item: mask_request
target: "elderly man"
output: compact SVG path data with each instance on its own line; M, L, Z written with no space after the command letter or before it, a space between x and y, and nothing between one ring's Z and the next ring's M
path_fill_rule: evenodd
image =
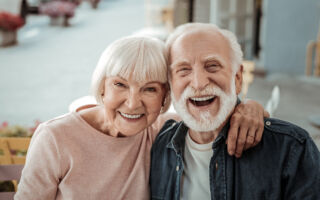
M252 199L320 199L320 157L318 149L306 131L299 127L284 121L266 118L262 141L255 147L244 152L241 158L237 159L227 154L227 147L225 143L229 126L230 116L237 102L237 94L241 92L242 76L242 52L236 38L231 32L221 29L211 24L200 24L196 23L183 25L177 28L168 38L167 45L169 51L171 95L175 109L182 118L183 122L167 121L153 145L150 182L152 199L194 199L198 200L209 199L241 199L245 200ZM254 134L249 132L249 137Z

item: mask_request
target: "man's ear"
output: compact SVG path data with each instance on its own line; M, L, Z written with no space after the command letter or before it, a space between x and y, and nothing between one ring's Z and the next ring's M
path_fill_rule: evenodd
M236 89L236 93L237 95L241 92L242 88L242 84L243 78L242 74L243 70L243 65L240 65L239 69L238 70L235 75L235 81Z

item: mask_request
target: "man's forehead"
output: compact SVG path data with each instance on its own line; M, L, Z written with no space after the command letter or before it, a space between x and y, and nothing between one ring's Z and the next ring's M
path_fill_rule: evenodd
M221 63L222 64L226 64L226 60L220 55L216 54L210 54L206 55L202 55L204 56L198 58L201 63L204 63L212 61L216 61ZM171 62L170 67L172 69L175 67L187 65L191 65L191 61L185 58L177 57L173 58L172 58Z
M186 65L191 63L196 60L201 62L212 61L218 61L224 63L231 59L230 55L231 50L230 46L228 42L224 37L220 35L216 35L212 33L206 33L201 32L185 35L183 35L174 42L170 51L170 64L171 68L181 65Z

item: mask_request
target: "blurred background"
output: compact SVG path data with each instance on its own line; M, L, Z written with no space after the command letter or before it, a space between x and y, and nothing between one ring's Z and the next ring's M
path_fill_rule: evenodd
M118 38L132 34L149 34L165 40L168 34L178 25L189 22L198 22L213 23L236 34L244 52L245 62L245 84L242 97L256 100L266 107L274 117L295 123L308 131L320 148L320 0L159 0L66 0L62 1L46 0L0 0L0 120L1 124L0 131L16 125L33 129L39 123L68 112L70 104L80 97L90 95L90 84L91 76L100 55L107 45Z

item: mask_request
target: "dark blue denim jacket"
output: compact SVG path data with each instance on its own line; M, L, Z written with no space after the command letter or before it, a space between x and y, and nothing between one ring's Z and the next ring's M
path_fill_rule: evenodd
M256 146L244 152L241 158L237 159L228 155L226 141L229 124L225 126L215 141L212 146L214 153L211 159L208 176L210 180L210 185L211 199L220 200L229 200L234 199L241 200L264 200L291 199L302 200L300 199L320 200L320 155L319 151L306 131L297 126L281 120L266 118L264 131L262 141ZM185 137L188 129L183 122L176 122L173 120L169 120L165 124L152 147L151 170L150 175L151 199L180 199L180 194L182 186L183 160L185 141Z

